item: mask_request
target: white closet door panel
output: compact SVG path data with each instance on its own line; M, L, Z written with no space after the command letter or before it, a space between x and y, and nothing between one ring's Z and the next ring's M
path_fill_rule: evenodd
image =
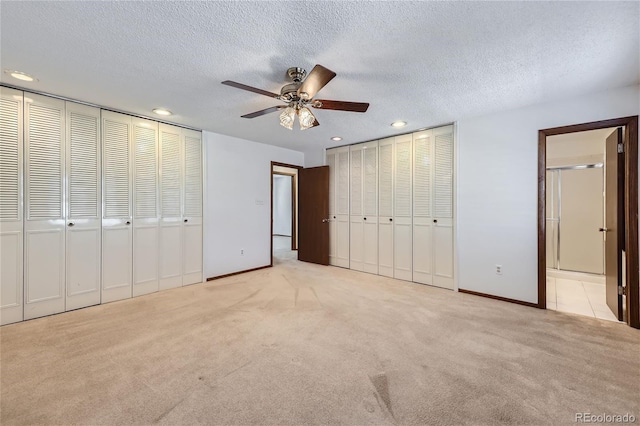
M433 230L434 236L433 240L434 252L434 270L433 285L444 288L453 289L454 285L454 260L453 219L438 219L438 223L434 225Z
M395 137L395 150L394 161L395 159L394 178L394 217L411 217L412 213L411 204L411 186L412 182L411 177L412 160L411 162L412 139L412 135L403 135Z
M157 224L152 224L148 225L140 224L135 226L133 238L134 244L133 292L134 297L159 291L159 253L158 249L159 243L159 229Z
M183 256L183 274L182 285L186 285L203 282L202 269L202 218L192 218L183 226L183 245L184 249Z
M102 280L102 302L106 303L132 297L132 228L128 225L113 225L107 224L103 229L103 244L102 257L103 261Z
M133 169L132 165L132 124L131 117L126 115L102 110L103 186L102 254L102 302L105 303L132 297L133 243L132 215L133 211L132 204Z
M389 277L394 277L394 233L393 218L380 216L379 218L378 231L378 242L379 246L378 255L378 274Z
M363 215L370 217L377 217L378 213L378 141L365 143L363 147Z
M182 224L178 219L173 222L164 222L160 228L160 270L160 290L182 286Z
M336 219L336 230L337 238L336 236L337 243L335 265L340 267L349 268L349 242L350 238L349 225L349 215L337 215Z
M23 214L22 210L23 196L22 186L23 160L23 92L12 89L0 87L0 325L17 322L23 320Z
M361 216L363 212L362 204L363 200L363 145L355 145L350 147L350 169L349 173L350 177L350 190L349 194L350 208L350 216Z
M369 273L378 274L378 220L377 216L364 216L364 225L363 230L364 236L363 240L364 244L363 252L364 260L363 270Z
M411 281L412 279L412 225L411 218L395 217L394 222L394 278Z
M424 284L432 284L432 277L433 271L432 267L433 251L433 243L432 222L430 218L414 217L413 228L413 281Z
M326 154L327 162L330 172L329 195L329 212L330 216L331 216L337 213L336 208L336 170L336 155L335 151L331 150L327 150Z
M63 203L64 197L65 149L65 101L31 94L25 100L25 201L27 208L27 214L25 222L25 297L24 318L29 319L65 311L65 215Z
M435 165L434 176L433 200L434 208L434 217L441 218L453 218L453 160L454 156L453 135L453 129L451 125L433 130L434 144L434 161Z
M393 153L393 148L394 138L387 138L379 142L379 174L378 178L379 182L379 216L388 218L393 216L393 168L394 164Z
M337 214L344 215L349 215L349 147L339 148L337 152L337 207Z
M184 216L190 218L202 217L202 152L201 133L189 130L183 130L184 144Z
M335 266L337 251L337 243L336 239L337 235L337 225L336 221L335 216L331 216L329 224L329 239L330 237L329 244L329 261L330 265Z
M66 311L99 304L101 299L100 292L100 269L101 253L100 249L101 239L101 231L99 227L93 228L76 225L72 228L68 229L66 233L66 290Z
M66 155L67 177L67 220L66 243L66 310L76 309L100 303L101 233L101 188L100 109L66 101Z
M364 262L364 237L363 220L361 216L350 216L350 247L349 268L354 270L361 271L363 270Z
M158 147L159 129L157 122L132 117L133 141L133 167L134 171L133 184L133 286L132 292L134 297L158 291L159 287L159 214L158 179L158 161L159 151Z
M11 231L5 231L4 225L0 231L0 325L21 321L23 318L22 299L23 281L23 238L21 230Z
M65 299L64 295L65 279L65 236L64 227L50 228L45 225L40 230L33 226L26 230L25 253L26 260L25 281L25 302L24 315L25 319L30 319L62 312L65 310Z
M432 161L431 156L431 144L432 130L428 130L413 134L413 141L414 151L413 160L414 164L413 171L413 217L431 217L432 180L431 177L432 169L431 165Z
M181 201L182 199L182 189L183 185L182 181L181 158L181 129L171 126L160 124L160 142L161 162L160 160L161 186L160 192L161 200L161 216L164 218L182 218L182 213Z

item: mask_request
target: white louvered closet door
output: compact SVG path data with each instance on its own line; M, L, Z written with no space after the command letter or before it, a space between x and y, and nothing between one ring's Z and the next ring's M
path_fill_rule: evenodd
M433 197L433 251L433 285L450 289L454 289L454 231L453 227L454 199L454 150L453 125L433 129L434 148Z
M133 297L159 291L159 208L158 185L158 122L132 117L133 167Z
M424 284L432 284L433 231L432 205L432 156L432 130L426 130L413 134L413 281Z
M23 151L23 92L8 88L0 87L0 325L17 322L23 320L23 219L22 204L23 200L22 183Z
M133 240L132 221L132 185L131 136L132 132L131 117L126 115L102 110L103 171L103 206L102 235L102 302L105 303L132 297Z
M161 290L182 286L183 253L182 246L183 242L182 209L182 157L182 134L181 129L175 126L160 124L159 128L160 136L159 140L160 150L160 246L160 286Z
M363 270L369 273L378 274L378 208L377 204L378 194L378 141L364 143L363 150Z
M394 158L395 162L394 175L394 278L412 281L412 278L412 201L412 169L412 135L408 134L395 137L394 146Z
M336 191L336 165L337 157L335 149L326 150L326 163L329 167L329 248L329 264L335 266L336 266L337 243L336 239L337 235L336 232L337 228Z
M336 248L335 265L340 267L349 268L349 242L350 238L349 225L349 147L336 148L336 203Z
M25 97L25 202L26 206L25 229L25 267L24 286L25 296L24 319L30 319L65 311L65 228L64 193L65 155L64 151L65 139L65 102L61 100L30 94Z
M202 255L203 237L202 214L202 183L203 179L202 168L202 139L201 132L183 129L182 132L184 153L183 179L184 185L183 194L184 198L183 205L183 273L182 284L186 285L203 282Z
M393 195L394 141L394 137L379 140L378 181L378 269L378 273L383 276L394 277L394 237L393 212L394 206Z
M363 210L363 162L364 144L350 145L350 168L349 172L350 180L350 191L349 195L350 209L349 229L350 235L350 253L349 268L353 270L363 271L364 267L364 241Z
M99 304L101 300L100 284L101 280L101 194L100 109L70 102L66 102L66 186L67 194L66 225L66 311Z

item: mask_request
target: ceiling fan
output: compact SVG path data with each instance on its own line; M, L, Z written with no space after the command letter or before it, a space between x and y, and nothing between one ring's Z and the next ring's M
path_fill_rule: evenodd
M336 76L336 73L318 64L312 70L308 75L305 69L297 67L287 69L287 76L293 81L281 87L280 94L267 91L232 81L226 80L222 84L270 97L283 101L287 105L279 105L241 116L243 118L254 118L280 110L284 110L280 115L280 124L288 129L293 129L293 123L297 114L302 131L319 125L318 121L309 108L309 106L320 109L347 111L365 113L370 105L365 103L318 99L314 99L315 95Z

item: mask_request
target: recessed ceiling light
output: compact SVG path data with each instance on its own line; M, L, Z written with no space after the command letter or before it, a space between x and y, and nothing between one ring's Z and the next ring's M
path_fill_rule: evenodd
M162 108L156 108L152 111L156 114L164 116L168 116L172 115L172 112L166 109Z
M406 126L407 122L403 121L396 121L392 123L391 122L391 126L395 128L400 128Z
M336 136L334 137L332 137L331 140L336 141L341 141L342 139L342 137Z
M24 81L31 82L37 79L30 75L20 71L12 70L5 70L5 73L9 74L11 77Z

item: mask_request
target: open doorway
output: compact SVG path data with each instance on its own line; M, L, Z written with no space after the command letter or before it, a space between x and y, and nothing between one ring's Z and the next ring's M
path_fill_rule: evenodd
M636 328L640 327L638 279L638 266L637 117L625 118L543 130L539 134L539 146L538 253L538 307L551 309L615 321L624 321Z
M279 260L295 259L298 242L298 171L301 167L285 164L272 162L271 179L271 262L272 266L274 262L274 257Z

